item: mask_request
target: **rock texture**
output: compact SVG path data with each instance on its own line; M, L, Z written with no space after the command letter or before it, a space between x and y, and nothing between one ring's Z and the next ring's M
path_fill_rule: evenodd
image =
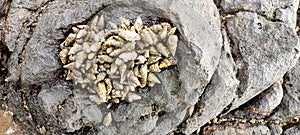
M136 134L267 134L298 134L300 121L300 98L299 94L300 84L299 38L295 31L297 12L299 5L299 0L276 1L272 0L230 0L196 1L183 0L179 1L167 0L84 0L69 1L39 0L34 1L10 0L0 1L0 100L1 108L13 112L13 122L28 134ZM96 105L89 100L89 94L78 87L71 81L66 81L64 76L65 72L59 60L59 45L71 31L72 26L87 24L95 15L104 16L106 22L112 22L118 25L120 16L126 18L133 22L140 15L147 26L166 21L177 27L176 34L180 37L176 55L179 65L166 69L157 75L162 83L151 88L138 88L136 92L140 95L142 99L131 102L122 101L118 104L106 104Z
M246 12L241 12L236 14L233 18L229 19L227 23L229 34L235 45L236 52L233 52L240 57L236 60L237 66L239 69L238 79L241 81L240 86L240 90L238 94L239 98L233 102L230 110L234 109L260 93L264 90L268 88L272 83L278 80L290 69L295 65L299 56L299 49L298 38L294 30L286 25L282 23L278 22L271 22L265 19L265 18L254 13Z

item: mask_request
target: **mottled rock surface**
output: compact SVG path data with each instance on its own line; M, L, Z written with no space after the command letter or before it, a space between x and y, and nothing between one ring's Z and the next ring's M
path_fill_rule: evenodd
M223 44L221 53L220 62L211 80L210 84L206 88L204 93L199 100L199 110L196 110L192 117L187 120L187 126L185 129L185 133L190 134L198 128L202 126L208 122L213 118L217 116L222 112L224 108L228 106L237 96L235 92L239 83L236 77L236 70L234 61L232 57L228 40L226 34L225 30L223 30Z
M280 119L285 121L295 116L299 116L300 114L300 108L299 110L300 104L300 92L299 94L300 86L300 80L299 76L300 76L300 63L299 59L297 65L286 74L284 78L285 78L284 91L283 99L282 100L279 108L274 114L271 118L274 119Z
M267 20L263 17L256 14L257 13L244 12L240 12L228 20L227 25L229 34L235 45L234 48L236 49L233 53L238 57L240 57L236 59L237 66L239 70L238 79L241 81L240 86L240 90L238 93L238 99L234 101L232 105L230 110L234 109L260 93L269 87L274 82L278 80L290 69L295 65L299 56L299 49L298 38L293 28L291 28L284 24L279 22L272 22Z
M212 127L210 128L215 128L215 131L211 132L207 131L208 132L204 131L206 133L217 135L237 135L244 134L261 135L271 135L271 132L267 126L260 125L256 126L242 125L238 125L240 126L232 126L226 127L228 126L222 126Z
M300 21L296 19L299 0L276 1L272 0L245 0L183 1L161 0L82 0L70 1L38 0L34 1L10 0L0 1L0 108L11 111L14 115L13 119L17 127L21 127L27 134L148 134L198 134L217 134L299 134L300 105L299 96L300 83L299 76L299 40L295 30L296 22ZM72 81L65 81L64 71L58 57L59 45L71 31L72 26L88 23L95 15L103 15L105 20L119 24L119 17L129 18L132 23L139 15L148 26L166 20L179 29L175 32L180 38L176 55L179 61L177 66L165 70L157 74L162 83L151 88L137 89L136 94L140 95L143 99L132 102L123 101L108 108L106 103L97 106L89 100L89 93L74 85ZM20 133L14 128L15 133Z
M221 4L220 5L224 10L227 13L241 11L246 11L255 12L259 14L268 18L273 19L277 21L281 21L287 24L291 27L295 27L296 23L297 12L296 12L298 8L299 0L289 0L285 1L269 0L221 0Z

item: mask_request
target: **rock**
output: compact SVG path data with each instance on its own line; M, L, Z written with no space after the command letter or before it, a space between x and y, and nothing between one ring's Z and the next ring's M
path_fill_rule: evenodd
M280 1L272 0L269 1L261 0L247 1L241 0L222 0L220 6L223 8L225 13L230 13L238 11L245 11L256 12L261 15L268 17L266 18L276 19L285 23L291 27L294 28L296 24L296 20L297 14L296 12L298 8L299 0Z
M299 91L300 85L300 80L299 76L300 74L300 61L299 59L297 65L293 68L285 75L284 84L283 83L284 89L284 93L283 98L280 105L277 110L272 116L271 119L278 119L284 121L290 120L289 119L289 118L300 115L300 95Z
M285 135L298 135L300 132L300 126L298 125L294 125L296 126L293 126L284 131L283 135L284 134Z
M13 1L13 6L20 8L26 9L30 9L32 10L36 9L49 2L48 0L42 0L28 1L24 2L23 0L17 0Z
M188 108L195 105L199 97L203 92L205 87L209 82L218 65L221 51L221 44L220 22L218 13L216 8L212 1L201 1L191 2L187 0L183 1L169 1L146 0L138 1L116 0L89 0L87 1L80 0L76 1L54 1L46 3L45 7L30 15L29 20L33 23L24 28L24 33L20 34L21 41L18 45L10 44L11 48L19 47L22 51L14 53L10 58L8 66L10 70L10 74L15 76L12 80L19 83L23 91L31 90L26 88L33 85L41 85L41 91L38 96L39 106L42 110L38 114L44 113L57 117L55 127L44 125L48 121L37 121L34 124L46 126L47 134L74 134L87 126L91 126L93 129L97 130L97 134L166 134L174 130L183 121L187 114ZM149 25L168 19L176 26L181 34L180 42L177 49L178 60L179 60L178 68L168 69L157 75L162 84L158 84L149 90L136 91L142 98L131 103L123 102L108 109L105 103L98 106L90 102L88 98L91 93L85 89L81 89L71 83L67 85L60 84L63 79L59 78L59 73L62 67L58 59L59 45L71 28L69 27L79 24L85 24L94 14L103 15L109 21L119 24L119 17L133 19L139 16ZM111 112L113 122L107 127L102 124L102 120L107 112ZM37 3L29 4L28 7L34 7L44 3L44 1L38 1ZM59 84L52 85L52 81L59 80ZM45 116L33 115L34 119ZM22 97L18 97L18 103L22 101ZM17 4L12 4L13 8ZM50 86L44 86L49 83ZM14 93L16 97L18 93Z
M201 97L199 103L200 109L195 112L192 117L188 118L186 122L185 133L187 134L191 134L200 127L201 127L212 119L219 115L223 110L226 107L232 102L234 98L238 98L235 92L239 83L236 77L236 70L234 61L231 55L230 47L228 41L225 30L223 30L223 45L221 53L220 62L210 82L206 88L204 93Z
M122 134L166 134L175 129L184 119L187 114L187 108L194 105L197 101L207 83L208 83L218 64L221 50L221 34L219 29L220 25L217 10L212 1L202 1L189 3L186 1L175 1L171 3L170 1L131 1L119 0L116 5L109 6L97 13L99 16L103 15L106 21L110 21L118 25L120 17L130 19L135 18L140 15L143 20L150 20L143 18L146 16L154 19L164 13L169 17L171 21L179 30L183 37L178 46L180 46L177 50L179 60L178 71L173 69L166 70L156 75L160 78L161 83L152 87L150 91L146 89L140 90L138 94L143 98L127 104L121 103L116 106L114 110L111 110L113 121L107 128L106 126L92 127L99 130L98 134L116 134L122 132ZM87 123L81 123L77 122L81 117L81 113L71 113L74 107L80 110L90 103L82 103L87 96L82 89L82 92L76 92L75 97L82 97L71 100L74 104L68 104L68 106L63 112L62 119L70 126L66 126L69 132L77 130L85 124L93 124L93 122ZM103 103L100 108L102 113L108 111ZM204 20L199 24L198 18L210 18ZM204 14L200 11L211 11ZM202 5L207 5L205 9L204 10ZM181 87L178 85L181 79ZM190 13L190 17L185 15ZM64 24L68 27L68 22ZM190 21L181 21L187 19ZM67 108L71 109L69 112Z
M268 126L272 133L270 134L277 135L284 133L283 132L283 131L282 127L276 124L272 124L268 125Z
M55 85L57 86L52 86L49 88L42 88L42 89L38 96L40 102L42 107L46 113L47 112L49 114L54 114L59 110L57 110L59 105L63 104L63 101L66 100L71 93L71 91L68 87L60 85Z
M272 113L276 107L280 104L283 97L282 81L277 81L270 87L259 95L257 98L256 102L252 103L251 107L250 108L253 108L252 114L253 113L264 115L266 116ZM251 112L252 109L250 109Z
M11 56L9 58L7 63L9 72L7 81L12 81L17 82L19 78L20 74L20 69L19 62L19 54L21 54L24 46L24 44L29 33L29 29L25 28L26 26L24 25L25 23L31 15L31 14L28 10L21 8L19 8L12 6L9 11L7 17L7 22L10 22L6 24L9 29L4 29L5 37L4 43L6 44L9 50L8 51L12 52ZM11 3L14 4L16 3Z
M276 81L280 79L284 74L286 72L294 66L296 62L299 57L299 50L298 39L294 31L294 29L282 23L278 22L273 22L269 21L262 17L254 13L244 12L240 12L232 18L228 19L227 26L230 36L233 41L238 52L234 52L236 57L236 63L238 67L238 78L240 81L240 90L238 93L239 98L234 101L231 106L229 111L234 109L238 107L250 99L254 97L266 89L272 84Z
M208 132L210 131L203 131L204 133L202 134L209 133L207 134L222 135L236 135L245 134L262 135L271 135L271 131L267 128L269 127L263 125L251 126L243 124L242 124L238 126L214 126L211 128L215 128L214 131Z
M21 80L24 85L32 84L36 84L47 81L52 78L55 78L57 70L62 67L57 63L59 63L57 54L58 52L59 40L61 40L65 37L63 35L69 25L81 22L88 18L100 8L102 7L102 0L92 0L88 1L78 1L70 3L66 1L53 1L43 12L42 16L39 18L31 38L27 44L25 48L24 57L24 64L22 67L22 71ZM65 10L63 7L68 7L69 10Z
M215 6L213 2L209 1L192 2L190 1L180 1L176 2L172 2L170 6L170 10L178 14L178 16L174 18L181 18L181 20L190 20L180 22L174 21L174 23L178 23L182 25L188 27L179 27L179 31L183 34L183 38L189 42L186 46L179 42L178 47L178 59L179 57L178 67L180 74L181 86L181 90L179 93L179 97L185 102L189 104L193 105L197 102L198 98L203 92L205 87L211 78L219 62L220 53L221 51L222 39L220 31L220 24L219 15ZM203 22L198 19L200 18L207 18L205 19L200 19L204 21ZM187 16L186 12L187 13L194 16ZM183 6L187 6L187 8L182 8ZM202 8L207 6L207 9Z

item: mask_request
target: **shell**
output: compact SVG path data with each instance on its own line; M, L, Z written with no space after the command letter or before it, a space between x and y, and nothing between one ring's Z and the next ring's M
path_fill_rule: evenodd
M150 73L151 72L160 72L161 71L159 65L159 63L157 62L149 66Z
M120 103L120 100L117 98L115 98L111 100L111 102L116 103Z
M77 27L72 27L72 29L75 35L76 34L80 31L79 30Z
M149 31L149 29L143 29L140 34L141 39L142 39L146 46L147 45L152 45L153 43L152 37Z
M175 35L170 35L167 42L168 48L172 55L175 56L176 51L178 42L178 37Z
M132 61L130 60L135 60L137 56L137 53L134 51L130 52L125 52L119 55L119 59L120 58L125 62Z
M119 65L119 66L124 64L124 61L120 58L116 58L115 62L113 62L117 65Z
M165 39L167 36L167 27L163 27L163 28L159 33L159 38L161 39Z
M66 75L66 80L71 80L73 78L73 74L71 70L68 70L67 74Z
M95 42L97 43L92 44L90 48L90 51L93 52L97 53L101 47L101 43L99 42Z
M155 83L161 83L161 82L155 75L155 74L150 72L148 75L147 81Z
M109 127L109 126L112 122L112 116L110 111L109 113L107 113L103 119L102 123L103 123L104 126Z
M99 82L98 85L98 89L97 87L96 91L98 95L102 100L106 102L106 87L104 82Z
M87 57L88 57L89 60L91 60L95 57L96 53L89 53Z
M70 50L68 54L68 55L72 55L77 53L78 52L82 50L82 46L76 43L74 43L74 45Z
M128 101L129 102L133 102L135 100L140 100L141 99L141 95L140 97L139 95L132 92L128 92L127 97L126 97Z
M140 16L138 16L134 24L134 26L133 26L138 33L143 29L143 24L142 20Z
M110 69L110 74L112 74L116 73L117 69L118 69L118 65L117 65L114 63L112 63Z
M168 36L174 35L177 29L178 28L175 27L171 28L169 32L168 31Z
M116 80L114 80L113 83L113 87L118 90L120 90L124 89L124 86Z
M76 34L72 33L70 34L69 34L64 42L64 46L66 46L66 47L72 44L73 43L74 43L76 36Z
M107 78L104 79L106 80L104 80L106 85L107 91L106 93L107 95L111 93L113 87L112 84L111 79Z
M107 62L108 63L112 63L114 59L111 57L107 55L98 55L97 61L99 61L101 63Z
M158 43L156 46L157 51L161 54L166 57L169 57L169 52L168 48L163 45L162 43Z
M162 26L163 25L157 24L152 26L151 25L150 29L155 32L156 32L156 33L161 31L163 29Z
M86 30L84 29L80 29L82 30L79 30L78 34L76 36L77 39L83 38L84 37L88 34Z
M148 64L152 64L157 62L161 59L163 58L159 56L150 56L148 60L147 61Z
M105 24L104 20L104 16L102 14L98 21L97 27L99 31L104 29Z
M121 25L120 23L121 28L125 29L129 29L130 25L130 21L129 20L122 17L121 16L120 21Z
M189 116L193 116L192 115L194 111L195 106L193 105L188 108L188 112Z
M140 77L139 71L139 67L137 66L133 68L133 72L135 76Z
M114 39L109 39L105 41L104 44L104 45L108 46L121 47L124 43L122 41L118 41Z
M147 83L148 71L147 65L145 64L143 65L142 65L139 71L139 72L141 79L141 88L145 87Z
M68 55L69 49L65 48L66 49L62 49L62 50L59 54L60 59L63 64L67 64L66 63L68 59Z
M140 86L141 84L137 76L134 75L133 71L128 71L127 77L132 85L136 86Z
M135 59L137 60L136 64L143 64L148 60L142 55L139 56Z
M106 76L106 73L105 72L101 72L97 75L96 79L97 78L95 82L97 84L99 82L104 80Z
M72 62L68 64L63 66L63 68L65 68L71 70L74 68L74 62Z
M128 41L133 41L140 40L141 39L140 35L135 32L127 30L122 30L124 31L121 31L118 35Z
M161 56L161 55L154 46L151 46L149 51L150 55L152 55Z
M123 53L124 52L135 51L135 47L136 43L134 42L129 42L125 44L124 44L121 49Z
M87 79L92 80L90 81L95 81L97 79L95 75L91 73L88 73L87 75Z
M159 65L159 68L166 68L172 65L172 63L166 58L165 57Z
M118 55L123 52L125 52L121 49L116 49L112 51L109 55L109 56L114 57Z
M89 26L87 25L77 25L77 26L80 30L84 29L88 30L89 28Z
M99 29L97 28L99 17L96 15L91 21L89 27L90 25L91 30L96 31L94 32L99 32Z
M87 54L91 52L90 48L90 44L88 42L84 42L82 46L82 50L86 53L87 53Z
M88 71L92 66L92 61L88 60L87 60L85 64L85 70Z
M120 78L121 76L120 80L120 84L121 82L123 84L126 79L126 75L125 74L127 69L127 65L125 64L121 65L119 67Z
M80 66L84 66L82 64L86 58L86 54L83 52L81 51L77 53L75 62L75 66L76 68L80 68Z
M153 43L151 44L156 44L158 42L158 38L156 34L150 29L149 30L149 34L151 35L152 41Z

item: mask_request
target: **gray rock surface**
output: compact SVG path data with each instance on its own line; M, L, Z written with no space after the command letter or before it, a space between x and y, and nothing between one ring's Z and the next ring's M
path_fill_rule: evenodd
M50 114L54 114L59 110L57 110L59 105L63 104L63 101L72 93L70 89L66 86L58 85L57 86L53 86L49 88L43 88L39 94L38 97L39 97L39 101L41 104L45 112L49 113Z
M298 135L300 132L300 126L298 125L296 125L292 127L287 129L283 134L286 135Z
M0 1L0 55L9 53L3 51L2 46L7 47L11 53L7 62L2 60L0 65L7 65L9 73L4 84L5 72L0 71L0 106L8 105L8 110L14 112L16 123L29 134L108 134L112 135L121 134L170 134L181 133L192 134L196 129L201 128L201 134L299 134L299 125L290 122L292 117L300 116L299 75L299 41L294 30L299 0L276 1L272 0L214 0L215 4L211 1L194 1L184 0L180 1L164 0L82 0L70 1L38 0L34 1L10 0ZM72 26L88 23L94 15L104 15L105 21L109 21L119 24L119 17L129 18L132 22L140 15L146 24L150 25L167 20L177 27L180 39L176 55L179 61L177 67L168 68L157 75L162 83L151 88L139 89L134 92L143 98L133 102L123 101L108 108L106 103L97 106L89 100L89 93L77 87L70 81L64 81L62 66L58 58L59 45L70 31ZM212 121L207 125L203 126L215 117L229 121L217 122ZM269 122L265 125L258 122L258 118ZM223 19L221 25L218 9ZM108 114L112 114L111 120L107 119ZM251 122L251 118L256 119L255 124ZM278 120L280 124L276 125L274 120ZM280 123L288 126L281 127ZM292 69L296 63L298 59L298 64Z
M267 126L261 125L256 126L252 126L241 124L243 125L235 126L217 126L211 127L215 130L211 132L208 131L207 133L217 135L239 135L243 134L256 135L271 135L271 131L270 130Z
M285 82L284 86L285 90L284 93L283 98L279 107L278 112L277 110L271 118L272 119L279 119L285 121L289 120L291 117L298 116L300 115L300 109L299 111L300 103L300 95L299 91L300 85L300 81L299 77L300 73L300 63L299 59L297 65L288 72L285 76Z
M10 80L17 81L20 77L22 86L27 86L32 84L36 84L40 85L55 79L58 75L58 70L62 67L59 63L57 54L60 41L64 38L64 33L73 25L81 23L85 23L95 14L104 15L107 20L118 24L119 17L134 19L139 15L165 17L169 18L174 25L177 26L182 38L179 44L177 55L179 59L178 70L167 70L158 75L163 83L154 87L149 91L139 92L143 99L134 103L122 103L111 109L107 109L105 104L97 106L89 101L87 92L79 90L75 87L70 98L70 89L63 86L45 87L42 85L42 89L39 97L40 105L47 114L58 116L62 128L67 132L76 132L88 125L94 128L98 134L127 134L131 133L138 134L166 134L175 129L183 120L187 113L187 108L195 104L215 70L219 61L221 46L220 20L216 8L212 2L196 2L188 3L188 1L166 1L162 3L155 1L94 1L90 1L77 1L73 2L61 1L53 1L42 7L38 8L38 12L30 15L33 20L32 25L33 29L29 29L30 37L19 45L14 45L18 47L21 46L21 52L16 52L18 57L11 57L9 67L21 67L10 74L15 74L15 78L11 77ZM112 112L112 123L107 127L102 124L102 119L108 112ZM21 63L13 63L13 60L20 59L20 55L23 61ZM199 26L199 17L208 19L202 20ZM34 8L36 5L28 5L28 8ZM16 37L12 37L10 42L14 42ZM18 6L22 9L27 8L22 5ZM10 13L13 17L19 14ZM16 31L23 28L15 27ZM27 34L24 31L20 37ZM186 16L187 12L191 16ZM22 17L20 21L25 21ZM178 84L181 80L181 86ZM206 4L205 8L201 7ZM167 16L160 16L163 14Z
M191 134L200 127L201 127L212 119L219 115L223 110L226 107L232 102L234 98L238 98L235 92L237 89L239 82L236 77L236 71L235 66L236 66L232 57L230 48L225 30L223 30L223 45L221 53L220 62L211 80L210 84L206 88L204 93L201 97L199 102L200 110L195 111L192 117L189 118L186 122L187 124L185 130L185 134Z
M240 90L238 93L239 98L234 101L230 109L231 110L236 108L250 99L254 97L269 87L274 82L278 80L290 69L295 65L299 56L299 48L298 39L293 29L282 23L278 22L272 22L265 19L265 18L254 13L246 12L239 12L233 18L228 19L227 26L229 34L235 45L235 48L239 51L234 52L236 56L240 57L236 61L237 66L239 70L238 79L241 81L240 86Z
M281 81L277 81L269 88L263 92L256 98L260 99L256 101L258 102L253 103L252 106L256 111L253 112L256 113L263 115L268 115L273 112L276 107L280 104L283 97L283 92L282 83Z
M274 20L276 19L285 23L291 27L294 28L296 25L297 10L298 8L299 0L288 0L284 1L270 0L222 0L220 5L225 12L226 13L230 13L240 11L246 11L255 12L266 17Z
M55 1L51 2L47 8L43 12L36 25L37 25L33 33L31 38L28 42L25 48L24 57L24 64L22 68L21 80L24 85L35 83L47 82L49 78L50 79L55 77L55 72L61 67L58 63L58 57L55 53L59 51L58 50L59 40L62 40L64 37L64 33L67 28L70 24L74 24L82 22L91 17L91 15L96 13L100 9L103 7L103 1L99 0L92 0L88 1L77 1L73 2L63 1ZM66 7L70 10L65 10Z

